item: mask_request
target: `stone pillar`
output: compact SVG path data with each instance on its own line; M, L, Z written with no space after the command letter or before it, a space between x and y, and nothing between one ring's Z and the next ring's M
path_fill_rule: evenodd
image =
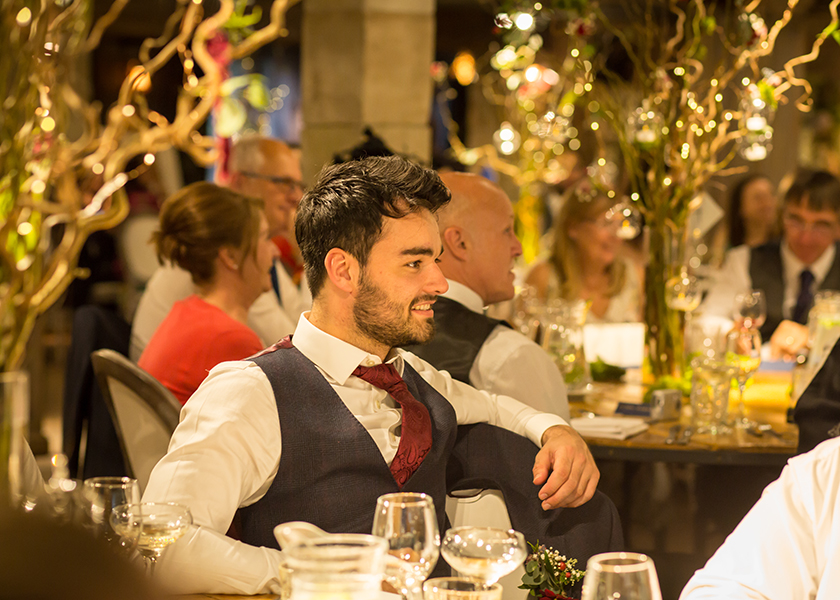
M335 153L352 148L362 141L364 126L369 126L394 151L429 163L431 156L431 129L429 124L433 89L429 68L434 58L435 38L435 0L306 0L302 3L303 11L301 51L303 128L302 138L303 174L306 181L312 181L322 166L331 161Z

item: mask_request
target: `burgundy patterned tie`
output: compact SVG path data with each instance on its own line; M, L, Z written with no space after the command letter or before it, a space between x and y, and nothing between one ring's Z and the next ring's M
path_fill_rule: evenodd
M402 421L399 447L390 467L393 477L401 489L422 462L432 445L432 429L430 416L427 407L413 397L402 378L391 364L382 364L372 367L358 366L352 374L381 389L392 396L402 409Z

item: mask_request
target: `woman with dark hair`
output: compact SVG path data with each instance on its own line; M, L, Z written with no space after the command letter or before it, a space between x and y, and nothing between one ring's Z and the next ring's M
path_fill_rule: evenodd
M729 247L744 245L755 247L778 238L780 234L778 214L778 203L775 189L772 183L766 176L759 174L750 174L744 178L733 188L730 200L729 213Z
M570 300L585 299L591 303L586 322L633 322L641 319L641 278L637 268L632 261L622 255L622 240L617 236L619 221L611 219L608 213L614 202L604 195L575 190L564 202L554 226L551 252L549 256L535 265L526 278L526 283L533 286L539 299L548 300L559 298Z
M189 272L197 289L196 294L176 303L158 328L138 361L138 365L162 382L184 404L203 380L210 369L220 362L245 358L261 350L264 345L256 333L246 325L248 310L258 296L272 287L270 270L278 251L268 236L268 227L261 201L206 182L198 182L184 188L164 202L160 216L160 229L153 238L160 261L168 260Z

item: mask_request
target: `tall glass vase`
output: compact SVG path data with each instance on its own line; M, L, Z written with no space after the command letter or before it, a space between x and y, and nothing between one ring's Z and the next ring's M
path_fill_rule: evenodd
M645 278L645 298L644 319L646 327L645 349L646 353L646 366L653 379L668 376L680 377L682 368L684 313L673 309L668 304L668 282L679 274L684 265L684 255L685 241L683 231L676 230L672 222L662 221L648 223L648 260Z
M22 469L26 448L25 434L28 426L29 416L29 375L23 371L0 372L0 414L3 418L0 422L0 509L16 506L22 495Z

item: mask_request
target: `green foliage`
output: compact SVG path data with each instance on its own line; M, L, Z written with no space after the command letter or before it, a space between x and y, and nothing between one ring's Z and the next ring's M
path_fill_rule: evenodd
M626 369L621 367L604 362L600 356L598 356L596 361L590 364L590 371L593 380L597 382L619 382L626 373Z
M529 590L529 596L544 597L546 591L565 597L573 586L584 577L585 572L576 568L578 560L573 558L569 559L552 548L528 542L531 553L526 559L524 567L525 571L519 589Z

